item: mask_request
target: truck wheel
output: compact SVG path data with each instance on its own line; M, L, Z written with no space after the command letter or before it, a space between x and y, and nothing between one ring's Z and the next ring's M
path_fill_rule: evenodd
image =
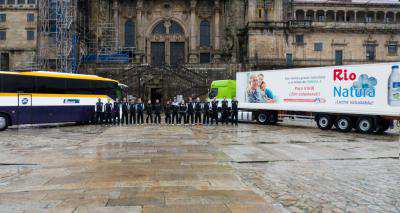
M327 115L319 115L316 120L317 121L317 125L319 129L324 130L328 130L332 128L333 124L333 120L331 116Z
M375 129L374 124L374 122L372 118L368 117L362 117L358 119L356 126L357 131L361 132L359 133L369 134Z
M350 132L352 128L352 122L351 118L350 118L346 116L341 116L336 120L335 125L336 129L341 132Z
M8 128L9 123L8 121L8 117L6 115L0 114L0 131L2 131Z
M267 125L269 122L269 115L265 112L260 112L259 114L258 112L256 119L259 124Z
M376 133L378 134L382 134L389 129L392 121L385 120L381 120L376 128Z

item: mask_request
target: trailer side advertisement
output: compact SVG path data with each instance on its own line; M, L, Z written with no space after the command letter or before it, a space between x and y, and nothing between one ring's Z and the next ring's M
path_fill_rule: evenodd
M237 94L241 109L250 109L290 110L297 111L343 113L400 116L400 89L398 76L400 76L398 66L400 63L387 63L383 64L359 65L294 69L266 71L243 72L237 73Z

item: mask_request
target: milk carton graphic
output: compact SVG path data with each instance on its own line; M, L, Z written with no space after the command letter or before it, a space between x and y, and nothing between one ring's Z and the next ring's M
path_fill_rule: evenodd
M400 74L399 67L398 65L394 65L393 67L392 65L392 71L389 78L388 83L388 104L391 106L400 106Z

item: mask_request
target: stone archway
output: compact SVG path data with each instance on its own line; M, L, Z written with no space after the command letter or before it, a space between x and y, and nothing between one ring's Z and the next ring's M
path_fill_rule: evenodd
M186 63L187 59L187 51L186 38L184 29L181 24L174 20L170 19L165 19L157 22L152 28L147 41L147 46L148 54L147 52L148 61L151 65L155 66L172 65L172 66L179 65Z

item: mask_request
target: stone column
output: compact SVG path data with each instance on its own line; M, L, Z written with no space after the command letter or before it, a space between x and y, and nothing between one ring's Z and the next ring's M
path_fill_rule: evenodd
M248 4L247 7L246 21L247 23L250 22L254 21L254 16L256 12L256 6L257 4L255 0L248 0L247 3Z
M198 58L197 43L197 30L199 27L196 21L196 10L197 0L191 0L190 3L190 34L189 45L190 49L189 56L189 63L197 63L199 62Z
M113 15L115 30L115 50L118 50L120 46L119 43L120 39L119 38L119 28L120 24L119 23L119 4L118 0L113 0Z
M214 43L214 60L215 62L219 62L221 58L221 54L220 35L220 0L215 0L214 3L214 36L215 34Z
M145 63L144 59L145 59L144 55L145 39L145 32L143 20L143 0L139 0L137 1L136 10L136 21L137 43L137 47L135 52L136 62L139 63Z

